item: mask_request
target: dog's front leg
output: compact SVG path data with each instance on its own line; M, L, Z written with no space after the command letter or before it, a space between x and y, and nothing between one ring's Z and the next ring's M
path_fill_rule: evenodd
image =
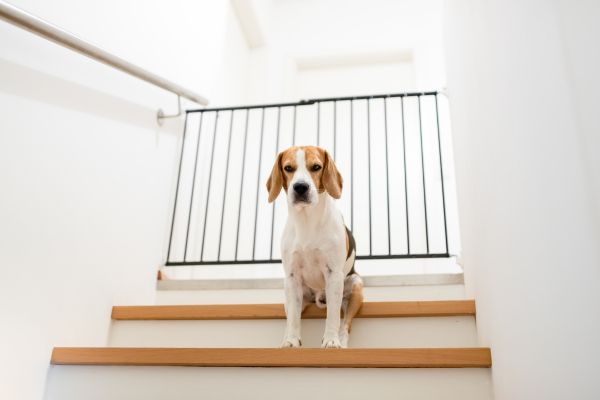
M302 284L299 278L293 275L293 273L289 273L284 280L285 303L286 321L286 330L281 347L301 347L301 319L303 296Z
M328 275L326 278L326 296L327 308L326 327L322 342L322 347L327 348L340 348L341 344L339 336L340 324L340 317L343 294L344 276L341 270L333 270L328 267Z

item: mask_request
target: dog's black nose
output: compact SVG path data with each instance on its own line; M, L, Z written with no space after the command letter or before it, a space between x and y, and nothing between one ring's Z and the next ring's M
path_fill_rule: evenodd
M298 194L299 195L303 195L308 191L309 187L310 186L306 183L302 182L298 182L293 185L294 192Z

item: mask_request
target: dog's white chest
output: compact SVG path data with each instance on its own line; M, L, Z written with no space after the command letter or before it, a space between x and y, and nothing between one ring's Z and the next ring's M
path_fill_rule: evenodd
M326 285L325 275L328 269L325 256L321 250L316 248L312 249L298 249L292 252L292 270L293 274L300 277L304 285L316 291L324 290Z

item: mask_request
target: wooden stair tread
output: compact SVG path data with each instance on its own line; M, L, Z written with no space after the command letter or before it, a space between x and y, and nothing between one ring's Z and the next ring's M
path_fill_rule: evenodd
M321 367L344 368L487 368L491 366L491 356L489 348L383 348L361 349L322 349L312 348L290 349L264 348L90 348L58 347L53 349L51 363L55 365L87 365L154 366L236 367Z
M225 320L254 319L285 319L285 312L283 304L235 304L227 305L222 304L218 305L163 305L141 306L114 306L112 310L112 319L117 320ZM425 317L440 316L475 316L475 300L448 300L446 301L408 301L386 302L365 302L356 316L361 318ZM324 318L327 312L311 303L303 313L302 317L307 319Z

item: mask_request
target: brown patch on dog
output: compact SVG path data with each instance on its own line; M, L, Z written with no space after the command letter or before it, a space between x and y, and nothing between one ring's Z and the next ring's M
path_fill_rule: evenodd
M333 159L325 149L313 146L306 146L301 148L305 151L305 159L306 167L310 174L319 192L327 191L334 199L340 199L343 185L343 179L337 168ZM315 171L314 168L317 164L320 168Z
M277 157L270 176L267 181L267 189L269 193L269 202L275 201L282 188L287 192L289 182L298 167L296 160L296 154L299 149L305 151L305 166L311 177L319 193L326 191L335 199L340 199L343 185L343 179L337 168L333 159L327 151L322 148L314 146L295 146L282 151Z
M346 312L344 316L344 321L345 327L349 333L350 332L353 319L360 309L362 305L364 300L363 291L363 286L362 282L353 285L351 295Z
M273 166L271 174L268 179L266 184L269 195L268 199L269 203L274 201L278 196L282 188L287 192L288 186L288 178L289 172L284 171L284 166L293 166L294 172L297 167L295 157L296 151L299 147L291 147L279 153Z

